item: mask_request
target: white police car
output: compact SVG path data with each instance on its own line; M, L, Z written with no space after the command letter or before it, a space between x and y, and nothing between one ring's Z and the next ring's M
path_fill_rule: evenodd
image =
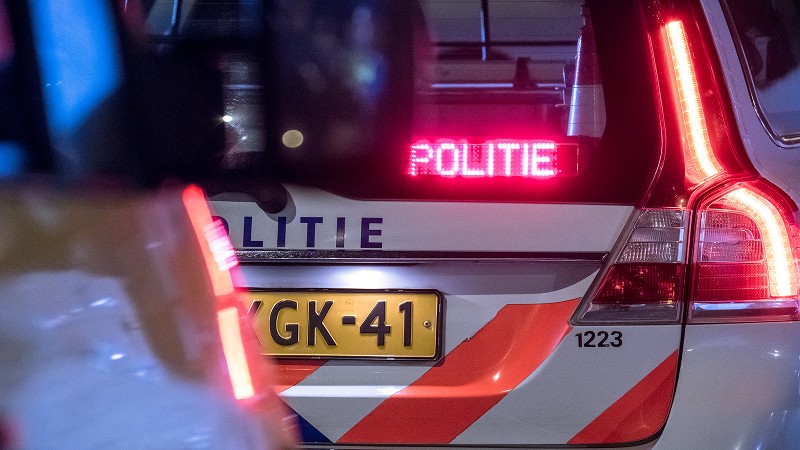
M274 1L272 15L282 72L261 86L247 62L232 64L228 95L228 152L222 163L231 169L258 167L257 177L240 179L239 189L218 189L211 206L224 221L241 261L253 322L264 353L279 358L278 392L303 423L303 442L310 447L440 446L537 448L590 446L665 449L800 448L798 213L800 194L800 37L797 2L728 0L611 1L434 0L399 2L325 0L317 2ZM254 166L257 139L269 150Z

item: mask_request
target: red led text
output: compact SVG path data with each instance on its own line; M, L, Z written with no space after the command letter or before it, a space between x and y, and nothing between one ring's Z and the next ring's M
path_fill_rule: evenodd
M537 140L514 141L508 140L494 140L479 144L471 144L465 141L439 140L434 143L426 141L420 141L411 146L408 174L413 176L422 175L434 175L448 177L460 176L465 177L552 177L559 174L556 143L551 141Z

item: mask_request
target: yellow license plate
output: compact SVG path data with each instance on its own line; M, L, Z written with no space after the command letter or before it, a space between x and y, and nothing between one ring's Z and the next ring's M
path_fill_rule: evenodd
M304 291L249 291L254 327L264 354L281 357L366 358L405 359L435 359L439 356L442 295L435 291L398 291L388 292L308 290Z

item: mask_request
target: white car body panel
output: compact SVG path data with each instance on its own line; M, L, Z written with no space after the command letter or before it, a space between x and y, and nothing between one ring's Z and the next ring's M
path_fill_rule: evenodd
M800 448L800 338L800 322L777 323L707 325L690 325L686 327L680 372L671 414L655 448L659 450L677 449L738 449L742 448L787 449Z
M625 349L594 349L578 348L573 334L587 330L599 330L604 328L590 327L574 327L571 333L539 368L455 440L455 444L482 443L495 443L499 445L523 445L527 443L516 430L527 429L527 434L545 442L565 442L574 436L624 394L655 367L678 349L680 341L680 325L619 327L624 333ZM626 371L620 371L618 367L627 367ZM561 419L569 417L569 421Z
M231 239L235 248L241 250L277 249L292 250L322 249L327 250L347 250L374 249L386 251L533 252L608 252L616 241L632 211L631 206L494 203L369 201L348 199L317 189L289 185L287 189L292 200L283 213L266 214L251 201L243 202L224 201L225 196L211 197L214 212L227 220ZM308 245L308 225L300 222L303 217L321 219L321 223L314 225L313 245ZM337 221L340 217L345 219L344 246L337 247ZM279 245L279 217L287 218L284 246ZM245 220L251 220L250 233L245 232ZM362 229L367 226L372 234L366 237ZM363 225L364 218L377 220Z

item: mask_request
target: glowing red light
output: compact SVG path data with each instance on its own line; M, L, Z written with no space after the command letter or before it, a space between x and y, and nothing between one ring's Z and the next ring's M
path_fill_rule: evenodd
M688 40L681 21L676 20L666 24L665 30L673 67L673 75L677 89L683 123L686 146L685 150L686 176L691 182L698 183L704 182L723 171L721 166L714 153L710 142L706 120L691 54L688 44Z
M234 395L237 400L249 399L255 395L250 369L246 356L243 339L239 322L238 295L234 288L231 269L238 265L238 260L228 237L219 221L213 221L203 190L193 185L185 188L182 195L184 204L199 245L203 254L210 280L220 308L217 312L220 337ZM222 305L234 305L225 307Z
M234 397L239 400L250 398L254 396L254 389L249 367L243 342L239 321L239 314L236 307L229 307L218 311L219 330L230 378L234 393Z
M201 247L211 280L215 295L222 296L234 292L232 277L229 269L238 264L230 242L221 224L212 220L204 192L198 186L188 186L183 193L183 199L190 221Z
M726 292L731 293L731 276L726 276L732 264L751 269L751 276L742 278L754 292L761 287L768 291L771 298L798 296L798 271L797 262L793 252L792 238L790 228L780 211L771 200L752 188L744 186L730 191L722 197L735 210L722 212L727 219L721 223L712 223L710 214L713 210L704 214L704 233L701 237L701 249L718 247L726 251L699 255L700 261L710 263L704 265L707 273L714 271L722 274L724 286ZM745 213L745 220L750 219L758 230L754 232L746 229L741 223L729 224L735 218L736 210ZM721 244L720 234L712 234L713 231L729 231L723 227L729 227L736 231L747 232L742 236L736 236ZM766 283L762 286L758 284L759 280ZM701 285L701 289L708 290L706 286Z
M478 145L464 140L458 141L441 139L434 142L422 140L412 144L409 155L408 174L413 176L428 175L447 177L468 177L472 178L501 177L547 178L559 175L577 175L577 153L578 149L576 144L560 144L547 140L490 140Z

